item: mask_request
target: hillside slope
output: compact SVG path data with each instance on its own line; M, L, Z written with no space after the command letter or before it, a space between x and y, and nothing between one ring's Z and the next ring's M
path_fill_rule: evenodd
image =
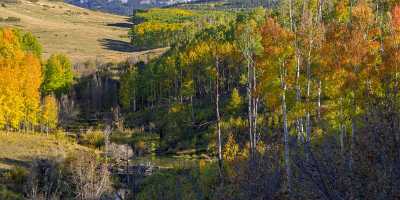
M0 154L0 170L8 169L16 166L23 167L28 167L34 159L54 158L58 158L66 156L66 154L76 151L81 150L86 150L86 148L68 140L68 138L64 137L59 137L63 135L52 135L48 136L39 134L17 133L11 133L7 134L0 131L0 145L1 149Z
M0 27L7 26L16 27L31 32L38 37L43 46L45 58L54 53L63 53L68 55L75 63L85 61L89 59L98 59L106 61L120 61L130 57L138 57L150 52L135 52L129 42L129 38L127 38L127 32L131 24L128 17L121 16L92 11L61 2L42 0L35 2L20 0L17 4L3 3L0 7L0 18L3 18L0 23ZM18 20L3 20L11 17Z

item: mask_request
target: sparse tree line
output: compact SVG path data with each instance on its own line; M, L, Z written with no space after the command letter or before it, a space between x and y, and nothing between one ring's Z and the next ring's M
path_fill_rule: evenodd
M31 34L8 28L0 28L0 129L11 131L17 130L32 131L44 131L49 132L57 127L58 119L58 102L57 98L68 90L73 80L70 61L64 55L52 55L44 64L41 59L41 53L42 49L36 38Z

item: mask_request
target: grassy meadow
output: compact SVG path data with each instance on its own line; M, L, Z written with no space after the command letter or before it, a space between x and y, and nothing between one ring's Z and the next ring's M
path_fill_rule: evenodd
M38 158L52 158L65 157L68 153L79 150L84 150L85 147L80 146L68 138L63 134L54 134L48 135L36 133L10 133L0 132L0 145L1 149L0 154L0 169L10 169L14 167L29 167L31 161Z
M44 58L48 58L51 54L58 53L62 53L67 55L72 59L74 63L90 60L99 60L107 62L118 62L123 61L130 57L141 59L146 59L149 54L162 52L162 50L158 50L137 52L130 44L127 32L132 25L128 17L115 15L85 9L58 1L46 1L48 0L32 1L21 0L16 3L1 3L0 10L0 27L13 27L32 32L39 40L43 47Z

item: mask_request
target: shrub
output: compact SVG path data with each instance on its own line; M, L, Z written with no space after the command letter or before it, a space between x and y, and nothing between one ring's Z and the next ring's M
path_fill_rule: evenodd
M3 21L10 22L19 22L22 20L20 18L16 17L8 17Z
M30 199L60 199L60 197L64 197L61 199L71 199L73 195L72 184L68 183L71 177L66 177L70 174L66 170L63 164L63 161L58 159L38 159L33 161L30 170L29 179L27 183L25 184L26 192Z
M146 147L146 143L143 141L138 141L133 145L134 153L138 156L142 156L146 153L148 153L148 148Z
M15 193L14 192L9 190L4 186L0 185L0 199L5 200L23 200L23 199L22 195Z
M25 183L27 179L28 175L28 174L27 170L21 167L16 167L5 173L5 179L6 179L8 183L16 184L17 185L21 185Z
M92 151L78 151L73 154L67 157L64 163L68 170L73 176L71 184L72 183L75 189L75 193L78 199L105 199L104 196L109 192L111 188L111 184L110 173L108 167L96 153Z
M20 192L22 193L24 190L24 186L27 182L29 174L27 170L21 167L17 167L10 169L11 170L5 172L0 178L0 184L5 185L8 187L13 189L13 191ZM1 198L1 194L0 196Z
M89 130L88 132L83 135L81 141L80 141L82 144L91 146L97 148L101 148L105 143L105 138L104 134L100 131L95 131Z

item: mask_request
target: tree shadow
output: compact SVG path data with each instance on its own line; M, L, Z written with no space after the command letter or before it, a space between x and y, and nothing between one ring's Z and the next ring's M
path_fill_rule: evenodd
M133 27L134 24L129 22L120 22L116 23L111 23L105 24L108 26L120 28L124 28L128 29Z
M128 42L123 41L105 38L100 40L99 41L103 47L109 50L117 51L122 52L135 52L137 49L132 45Z
M0 158L0 163L13 166L18 166L27 168L31 166L31 162L29 161L23 161L14 159L6 158Z

